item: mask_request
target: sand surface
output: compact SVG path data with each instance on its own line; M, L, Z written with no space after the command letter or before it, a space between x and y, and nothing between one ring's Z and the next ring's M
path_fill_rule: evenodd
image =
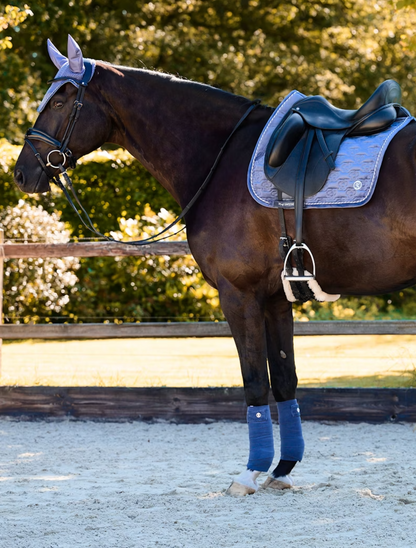
M304 423L306 450L304 461L295 469L293 476L297 486L290 492L264 491L243 499L234 499L224 494L234 475L240 472L246 463L248 442L246 425L237 423L217 423L198 425L86 422L69 420L61 421L21 422L0 418L0 548L162 548L228 548L234 546L241 548L322 548L372 547L383 548L409 548L414 545L416 534L416 435L413 425L391 424L377 425Z

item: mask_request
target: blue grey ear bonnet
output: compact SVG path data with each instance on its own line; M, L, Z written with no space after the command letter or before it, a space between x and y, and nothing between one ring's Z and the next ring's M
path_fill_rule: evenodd
M47 91L42 101L37 109L38 112L42 112L51 98L65 83L70 83L79 88L79 82L83 77L85 70L84 59L80 47L72 37L68 34L68 57L63 56L48 38L47 42L48 52L52 61L58 69L55 79L61 79L53 82ZM91 79L95 70L96 60L88 59L92 66Z

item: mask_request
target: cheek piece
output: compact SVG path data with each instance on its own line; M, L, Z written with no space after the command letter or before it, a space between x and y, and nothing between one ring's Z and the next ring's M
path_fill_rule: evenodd
M249 406L247 410L247 419L249 431L249 439L250 445L249 460L247 465L247 469L263 472L267 472L271 466L274 456L274 448L273 433L270 408L267 404L263 406Z
M301 461L303 457L305 444L302 434L300 411L298 403L296 399L283 402L278 402L277 405L279 420L281 447L281 460L294 461Z

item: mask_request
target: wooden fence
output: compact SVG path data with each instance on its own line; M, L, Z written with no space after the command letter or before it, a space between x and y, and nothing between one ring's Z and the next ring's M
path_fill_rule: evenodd
M26 339L33 338L52 339L103 338L171 336L188 336L172 334L168 325L165 329L163 323L156 324L155 328L143 328L145 324L131 324L128 330L126 324L119 325L115 324L29 324L3 324L3 305L2 298L3 276L3 264L5 259L24 258L50 258L73 257L102 257L176 255L190 254L189 246L186 241L170 242L161 242L151 245L136 247L120 243L106 242L90 242L58 244L36 243L30 243L20 244L3 242L3 230L0 228L0 346L2 339ZM190 336L210 336L209 332L203 335L192 335L192 327ZM1 345L0 347L0 369L1 367Z
M162 419L175 422L188 423L198 423L226 420L246 422L246 407L243 387L221 388L180 388L158 387L134 388L110 387L4 387L0 387L0 416L4 415L30 419L74 417L80 419L129 420L153 420ZM300 387L296 394L302 410L302 420L368 422L374 423L391 422L416 422L416 389L396 388L369 389L361 388L306 388ZM271 395L269 401L273 420L277 420L277 412L274 400Z
M74 388L50 387L0 387L0 415L37 417L68 416L83 418L127 419L150 419L161 418L183 422L197 422L220 419L245 420L245 406L242 388L183 389L179 388L99 388L86 387ZM1 359L1 339L87 339L161 337L231 337L229 326L226 322L132 323L112 324L3 324L2 298L3 278L3 263L5 259L22 258L122 256L182 255L190 253L187 242L160 242L150 246L134 247L119 243L100 242L56 244L23 244L3 243L3 231L0 229L0 361ZM322 389L300 388L298 393L303 409L303 418L315 420L364 420L378 422L399 420L416 422L416 389ZM310 322L295 322L295 335L315 335L416 334L416 321L314 321Z
M88 339L162 337L231 337L230 329L226 322L125 323L117 324L90 323L86 324L3 324L2 290L0 292L0 339L27 339L31 338L52 339ZM5 259L22 258L100 257L178 255L191 254L186 241L168 242L159 242L151 245L135 247L121 243L99 242L55 244L35 243L20 244L10 243L3 243L3 232L0 228L0 290L3 283L3 263ZM295 335L327 335L416 334L416 321L411 320L399 321L386 321L327 321L295 322Z

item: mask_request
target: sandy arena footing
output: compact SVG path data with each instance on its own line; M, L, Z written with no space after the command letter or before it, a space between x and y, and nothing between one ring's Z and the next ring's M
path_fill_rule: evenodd
M282 491L261 490L254 495L239 499L226 496L225 492L233 477L245 467L248 448L247 425L237 423L218 423L194 425L176 425L163 422L150 424L135 422L116 423L66 420L29 422L0 419L0 548L163 548L228 548L235 545L241 548L322 548L348 548L362 544L369 548L408 548L414 544L416 507L416 433L412 424L325 424L306 422L304 426L306 449L304 461L294 470L295 489Z

